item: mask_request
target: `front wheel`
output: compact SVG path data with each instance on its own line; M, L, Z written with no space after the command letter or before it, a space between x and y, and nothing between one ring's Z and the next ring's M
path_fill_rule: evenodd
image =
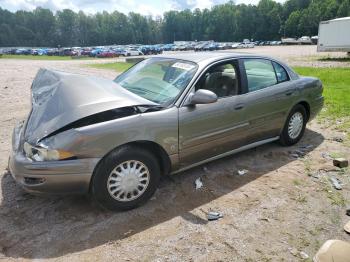
M134 208L143 204L153 195L157 188L160 176L160 169L156 158L149 152L141 148L130 146L124 146L113 151L104 158L98 165L93 175L91 189L93 198L103 207L112 210L126 210Z
M305 107L299 104L293 108L288 117L283 130L280 137L280 141L282 145L289 146L296 144L302 137L304 133L306 125L307 120L307 116L306 112Z

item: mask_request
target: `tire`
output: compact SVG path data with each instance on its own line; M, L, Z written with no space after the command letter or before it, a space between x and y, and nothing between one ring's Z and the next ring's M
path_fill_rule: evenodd
M307 119L307 115L305 107L299 104L292 109L287 119L284 127L282 132L280 136L280 143L285 146L290 146L296 144L302 137L304 133L306 125ZM302 121L302 123L299 122ZM294 124L294 129L293 127Z
M123 146L116 149L103 158L96 168L93 175L91 185L91 191L93 199L101 206L110 210L127 210L132 209L143 204L152 197L158 186L160 177L160 168L156 157L148 151L142 148L133 146ZM130 169L135 168L140 171L134 171L133 175L130 176ZM121 194L121 192L128 192L128 190L134 190L134 193ZM123 174L123 169L120 168L126 168L124 171L124 177L119 174ZM125 177L129 177L129 179L125 181ZM129 189L123 190L126 186ZM135 191L139 195L135 196ZM142 178L142 182L138 181Z

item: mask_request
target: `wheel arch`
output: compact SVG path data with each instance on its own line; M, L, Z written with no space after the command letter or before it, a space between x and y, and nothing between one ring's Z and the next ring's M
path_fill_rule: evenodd
M298 105L300 105L304 107L307 115L307 121L305 122L308 122L310 118L310 107L309 103L305 100L301 100L297 102L290 108L290 109L286 115L283 126L280 131L280 133L282 132L286 124L286 122L288 118L288 117L294 108Z
M294 106L298 105L302 105L304 107L307 114L307 122L309 121L310 117L310 106L308 102L304 100L299 102Z
M135 141L127 143L121 146L128 145L137 147L141 147L151 152L158 159L160 164L161 174L166 175L170 173L171 169L171 161L169 156L165 149L162 146L155 142L151 141L143 140L138 140L140 141Z
M170 173L171 169L171 161L169 156L163 147L157 143L152 141L142 140L137 140L139 141L134 141L119 145L111 150L102 157L96 165L94 169L93 176L95 172L95 171L101 163L103 159L111 153L119 148L126 146L138 147L139 148L145 149L154 155L159 161L160 166L161 174L166 175Z

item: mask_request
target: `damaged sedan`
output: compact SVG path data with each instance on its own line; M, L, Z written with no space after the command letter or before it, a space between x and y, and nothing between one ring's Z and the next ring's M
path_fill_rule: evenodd
M146 202L155 192L162 175L173 174L216 159L270 142L279 140L282 145L288 146L297 143L303 135L306 123L315 117L323 106L322 83L316 78L299 76L290 67L274 59L261 56L217 52L219 53L198 53L149 58L140 62L119 76L114 81L44 69L40 70L32 84L32 109L27 119L15 127L13 134L13 148L9 163L9 168L14 179L26 190L33 193L89 193L101 206L113 210L124 210L133 208Z

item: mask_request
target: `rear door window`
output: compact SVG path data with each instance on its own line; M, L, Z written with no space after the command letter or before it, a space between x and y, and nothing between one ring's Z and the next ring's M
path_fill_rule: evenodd
M251 92L266 88L267 87L274 85L278 83L276 76L275 70L271 61L263 59L245 59L243 60L247 78L248 84L248 88L249 92Z

